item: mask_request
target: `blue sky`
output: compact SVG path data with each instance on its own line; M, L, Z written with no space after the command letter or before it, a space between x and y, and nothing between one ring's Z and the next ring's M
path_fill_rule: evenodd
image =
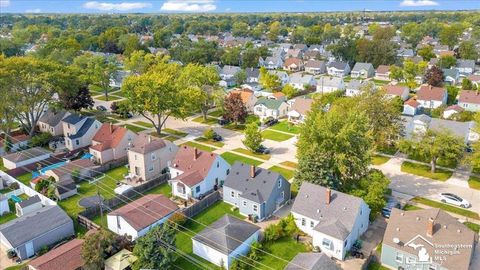
M0 13L12 12L17 13L39 13L46 12L69 13L163 13L175 13L188 12L192 13L207 12L307 12L367 10L432 10L480 9L480 0L332 0L284 0L280 1L268 0L168 0L161 1L155 0L101 0L95 1L75 0L71 1L65 0L0 0Z

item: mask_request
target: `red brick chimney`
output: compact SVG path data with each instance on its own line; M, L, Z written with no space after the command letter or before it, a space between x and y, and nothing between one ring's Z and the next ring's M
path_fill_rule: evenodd
M255 177L255 171L256 169L254 165L251 165L250 168L250 177L253 178Z
M197 160L198 156L198 150L195 146L194 148L194 154L193 159L196 160Z
M331 200L331 190L332 189L328 188L326 190L326 203L327 205L330 204Z
M434 220L433 218L429 218L427 222L427 234L426 232L427 236L428 236L432 237L434 232Z
M110 123L110 133L113 133L113 125L114 124Z

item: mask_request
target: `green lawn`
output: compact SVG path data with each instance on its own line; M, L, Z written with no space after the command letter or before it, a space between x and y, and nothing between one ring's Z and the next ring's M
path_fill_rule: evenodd
M217 124L217 119L215 118L209 117L208 116L206 122L203 117L204 116L200 116L198 117L193 119L192 121L199 123L201 123L211 125Z
M242 156L236 154L231 152L226 152L220 155L224 158L228 163L232 165L235 161L239 161L244 163L249 164L256 166L257 166L263 163L260 161L255 160Z
M22 264L21 264L9 267L3 270L20 270L24 269L24 267L28 266L24 263Z
M223 142L219 142L211 140L209 140L203 137L199 137L195 139L195 141L200 142L207 144L209 144L217 147L220 148L224 146L224 143Z
M297 243L293 238L289 237L285 237L270 243L265 243L263 249L271 255L261 252L258 253L262 256L256 265L255 269L284 269L287 264L299 253L308 251L307 246L302 243Z
M297 134L299 133L300 129L299 127L287 121L282 121L270 127L269 129L281 131L290 133Z
M229 123L231 124L224 125L223 128L224 128L235 131L242 132L244 131L245 127L246 126L241 124L237 125L234 123Z
M136 121L132 123L134 124L148 128L154 128L154 125L151 123L146 122L142 121Z
M480 231L480 225L475 223L467 222L462 223L469 228L477 233L479 233Z
M162 184L154 188L149 190L146 192L144 192L144 195L153 194L162 194L168 197L171 197L172 190L170 185L167 183L163 184Z
M0 224L3 224L16 218L15 209L15 205L13 201L9 199L8 198L8 203L10 211L8 214L3 214L5 215L0 216Z
M143 131L144 131L147 129L140 127L129 124L125 124L124 127L132 131L137 133Z
M190 220L184 225L185 229L180 228L181 231L177 233L176 238L176 244L177 248L201 261L210 269L217 269L217 267L203 259L193 254L192 247L192 237L197 233L201 231L207 226L211 224L226 214L229 214L244 219L237 211L231 211L232 206L226 203L222 202L218 202L212 206L202 212L198 215L192 218L197 222ZM181 257L175 263L179 268L184 269L200 269L199 267L193 264L185 259Z
M294 162L290 161L286 161L282 162L279 164L293 168L296 168L298 164Z
M175 135L179 137L184 137L188 135L189 134L181 131L180 131L172 129L166 128L162 130L163 132L171 134L171 135Z
M214 117L221 117L223 115L223 111L221 110L218 110L210 112L209 111L208 115Z
M294 177L295 172L296 171L287 169L277 166L273 166L269 168L269 170L280 173L280 174L288 180Z
M457 161L451 160L453 161L447 161L440 159L439 159L437 163L438 166L446 167L448 168L455 169L457 166ZM418 155L409 155L408 158L414 160L426 163L430 163L430 160L428 160Z
M368 265L367 270L389 270L389 268L382 266L380 263L376 262L372 262Z
M285 141L293 137L295 135L291 135L270 130L266 129L268 130L265 130L261 133L264 139L274 140L275 141L280 142Z
M32 173L28 172L30 173L26 173L22 175L15 177L15 178L24 184L30 187L30 182L32 179Z
M4 171L4 172L8 170L4 167L3 163L3 159L0 159L0 170Z
M378 155L374 155L372 158L372 164L375 165L381 165L385 163L391 159L389 158L384 156Z
M412 199L412 201L432 207L439 208L446 211L461 215L467 217L475 219L480 220L480 217L478 213L451 205L447 204L420 197L416 197Z
M190 141L187 142L182 144L183 145L187 145L189 146L198 148L200 150L210 152L212 152L217 149L213 147L212 147L197 143Z
M179 139L177 136L171 135L169 135L162 138L165 140L167 140L172 142Z
M437 168L435 173L431 173L430 170L430 166L404 161L401 167L401 171L404 172L428 178L441 181L445 181L452 176L453 172Z
M240 153L247 155L248 155L261 159L265 160L269 160L271 157L270 155L266 154L256 153L252 152L249 150L242 148L237 148L232 151Z
M406 204L403 209L403 210L407 211L418 210L424 209L422 208L414 205L408 204Z
M108 101L116 101L122 99L122 97L116 96L109 94L108 97ZM95 96L94 99L104 101L106 101L106 99L104 95L100 95L102 96Z
M475 189L480 190L480 177L472 176L471 176L468 181L469 185L469 187Z

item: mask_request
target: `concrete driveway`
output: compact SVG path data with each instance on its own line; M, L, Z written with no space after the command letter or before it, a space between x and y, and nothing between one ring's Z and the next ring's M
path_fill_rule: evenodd
M5 268L12 266L17 264L12 260L7 257L7 249L1 245L0 246L0 269L7 269Z

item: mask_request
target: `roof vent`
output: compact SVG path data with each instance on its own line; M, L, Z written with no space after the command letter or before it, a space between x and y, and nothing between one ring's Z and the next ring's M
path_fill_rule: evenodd
M417 216L416 219L416 221L419 221L420 219L421 218ZM403 216L403 213L402 214Z
M399 214L402 216L404 216L404 212L403 212Z
M447 229L447 225L444 225L443 228L446 229Z
M397 226L396 231L400 231L400 228L398 227Z
M343 207L343 210L346 211L347 209L347 207Z
M310 196L307 194L306 193L305 198L308 198Z
M459 229L457 229L457 233L461 233L461 230Z
M393 237L393 241L395 244L399 244L400 243L400 239L395 237L394 239Z
M317 209L317 213L320 213L320 209Z

